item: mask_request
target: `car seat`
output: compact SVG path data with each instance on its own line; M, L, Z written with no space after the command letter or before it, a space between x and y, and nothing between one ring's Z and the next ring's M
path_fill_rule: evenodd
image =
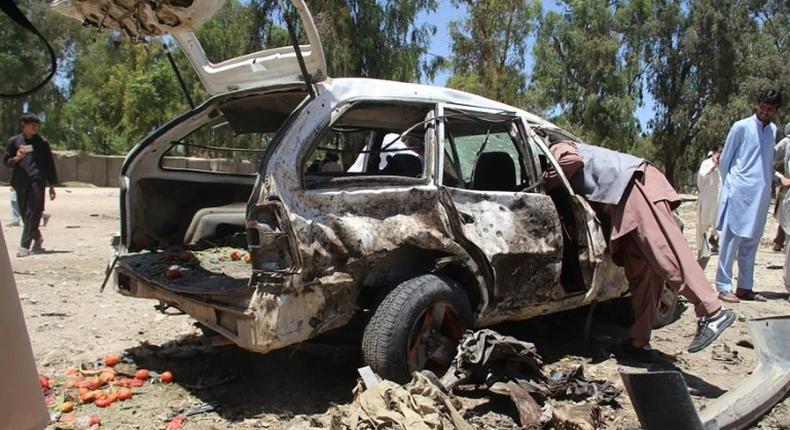
M514 191L516 186L516 178L515 167L513 159L507 152L498 151L496 152L485 152L480 154L477 159L473 172L472 185L472 189L483 191Z

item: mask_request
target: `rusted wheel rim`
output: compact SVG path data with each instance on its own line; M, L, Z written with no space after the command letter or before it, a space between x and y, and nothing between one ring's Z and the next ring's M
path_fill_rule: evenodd
M663 316L672 311L676 298L676 294L668 287L663 284L659 299L658 309L657 310L659 314Z
M455 356L458 342L467 327L452 304L444 301L439 301L434 303L423 312L412 327L407 353L409 372L427 369L432 371L438 375L442 375L447 369Z

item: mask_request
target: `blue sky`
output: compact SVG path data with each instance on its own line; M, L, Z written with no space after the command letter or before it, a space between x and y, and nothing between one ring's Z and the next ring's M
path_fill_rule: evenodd
M439 5L436 11L431 13L424 13L417 18L417 23L426 22L436 26L437 30L436 35L432 38L431 45L429 50L430 54L447 57L450 55L451 43L448 30L448 24L452 21L462 19L465 14L465 8L455 8L450 0L440 0ZM637 109L636 115L641 124L644 131L647 131L647 122L653 115L654 101L647 95L644 106ZM449 76L448 71L442 71L429 83L440 86L444 86ZM544 12L550 10L557 11L561 11L562 7L553 0L543 2ZM534 63L530 52L525 67L525 71L528 76ZM534 41L532 39L530 46Z

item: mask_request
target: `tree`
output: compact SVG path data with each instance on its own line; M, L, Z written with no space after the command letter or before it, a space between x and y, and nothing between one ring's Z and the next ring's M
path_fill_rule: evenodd
M691 2L680 0L656 0L652 15L647 25L650 36L645 52L648 88L656 102L656 116L649 122L654 131L652 140L667 177L674 183L681 179L688 178L687 174L695 170L700 154L706 152L713 139L722 141L728 127L721 121L731 115L726 112L733 108L731 104L741 78L742 53L746 42L743 35L756 32L743 4L737 1L723 3L713 0L702 0ZM707 139L696 139L701 134ZM716 129L709 128L715 123ZM706 122L706 118L714 121Z
M433 25L415 23L419 13L436 9L436 0L397 0L384 2L373 0L313 0L308 2L321 38L328 64L330 77L366 77L411 82L417 82L428 66L424 60L430 41L436 30Z
M535 62L530 88L530 104L559 123L571 129L591 143L621 150L628 150L641 130L633 113L641 99L641 37L638 23L644 14L644 5L642 1L627 2L600 0L569 0L564 3L565 13L547 12L541 19L533 53Z
M541 13L541 3L533 0L452 0L455 7L464 6L467 12L466 19L450 22L450 35L452 39L452 55L446 66L454 72L448 81L447 86L467 91L510 104L520 104L523 100L526 88L526 78L523 71L525 64L529 37L534 32L536 19Z

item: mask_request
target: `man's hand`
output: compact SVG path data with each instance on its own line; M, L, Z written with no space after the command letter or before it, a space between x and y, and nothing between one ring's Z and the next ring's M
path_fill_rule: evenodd
M20 149L18 149L14 158L15 161L18 162L20 161L27 156L27 153L23 151Z
M54 200L56 197L56 192L54 187L50 187L49 190L49 194L50 200Z
M782 177L780 180L781 187L785 189L790 188L790 178Z

